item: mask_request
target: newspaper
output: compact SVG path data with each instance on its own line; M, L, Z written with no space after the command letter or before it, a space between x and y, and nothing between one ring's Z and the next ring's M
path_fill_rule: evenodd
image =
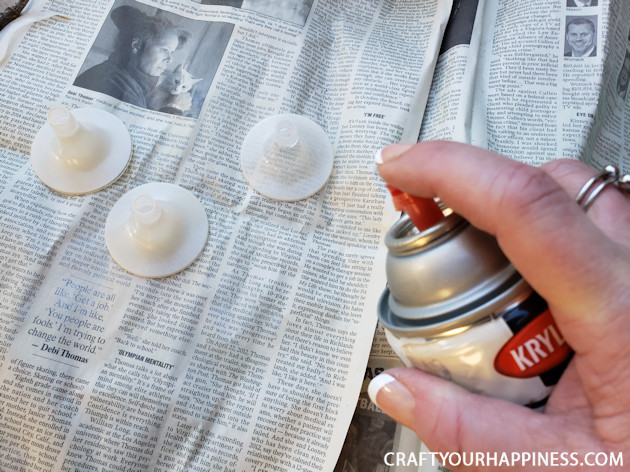
M8 470L314 470L353 470L364 453L343 443L372 433L382 460L370 454L370 470L414 470L413 463L388 465L386 452L425 449L411 432L389 421L364 395L368 379L396 362L376 321L377 300L385 285L383 235L396 217L371 161L375 150L391 142L446 138L476 144L535 165L559 157L578 157L596 167L609 162L629 171L628 89L630 9L622 0L601 0L592 6L574 6L563 0L533 4L516 2L383 0L315 1L182 0L90 2L86 1L30 1L27 11L52 10L71 18L66 22L53 18L34 24L20 36L0 74L0 308L3 336L0 345L0 468ZM112 261L104 245L103 227L109 211L123 194L141 184L155 181L175 183L193 192L207 211L211 235L201 256L189 269L166 279L144 279L128 274ZM69 108L92 107L106 110L124 120L134 145L131 165L117 182L99 193L69 198L52 192L36 179L29 162L30 146L50 107L61 103ZM277 113L303 113L324 127L335 149L335 167L326 188L311 198L290 204L270 201L249 188L239 166L239 147L246 133L260 120ZM150 93L139 94L133 82L115 92L104 87L109 58L122 50L112 13L122 5L169 21L185 32ZM589 45L571 40L569 29L593 31ZM423 472L446 468L426 465L416 467Z
M385 284L383 234L396 217L373 163L373 152L392 142L414 140L418 136L444 29L452 6L449 1L296 0L270 1L117 0L113 1L32 0L24 13L52 10L71 19L50 18L31 25L10 44L10 55L0 73L0 469L23 471L197 471L333 471L340 453L362 386L377 319L375 307ZM111 208L129 191L150 181L176 184L191 192L207 212L211 232L203 252L189 268L171 277L150 279L134 276L114 263L105 245L104 227ZM96 193L71 198L52 191L36 178L29 159L32 142L55 105L106 110L122 120L130 133L134 151L128 169L115 183ZM261 120L281 112L305 115L324 128L335 150L334 170L325 188L308 199L286 204L264 198L247 185L239 164L239 149L248 131Z
M591 2L591 6L578 6L571 0L560 0L536 3L511 1L455 0L441 46L418 140L444 139L479 145L535 166L560 157L580 159L596 168L612 163L627 173L630 169L630 107L627 94L630 77L630 4L619 0ZM404 453L400 458L383 451L378 465L357 470L440 472L447 470L422 444L413 442L413 433L399 425L389 433L391 450ZM376 333L366 373L367 380L383 366L397 365L380 325ZM589 31L587 20L594 26L593 45L582 46L591 51L584 57L573 57L568 30L576 18ZM347 444L353 443L360 432L366 415L378 416L379 409L363 395L358 402ZM343 472L350 459L342 455L335 471Z
M597 168L613 163L627 172L630 167L629 113L627 96L630 66L630 9L627 3L619 0L591 0L592 6L577 6L573 0L558 0L533 4L503 1L461 0L453 7L463 12L457 19L457 34L439 56L420 136L420 140L437 139L450 139L482 146L520 161L535 165L562 157L579 159ZM589 54L581 57L574 57L571 35L573 31L592 32L584 47ZM462 39L462 32L472 20L474 25L468 40Z

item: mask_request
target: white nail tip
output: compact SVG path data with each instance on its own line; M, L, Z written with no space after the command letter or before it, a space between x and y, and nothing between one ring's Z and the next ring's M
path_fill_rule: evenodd
M375 154L374 158L377 165L383 164L382 151L382 149L379 149Z
M394 377L386 373L382 373L377 376L372 380L368 386L368 395L373 403L378 406L376 399L378 393L383 387L392 382L397 381Z

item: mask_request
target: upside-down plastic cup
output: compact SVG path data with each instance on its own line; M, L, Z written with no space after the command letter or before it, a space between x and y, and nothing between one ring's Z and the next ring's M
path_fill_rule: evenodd
M131 190L122 196L113 206L106 221L105 234L106 245L112 257L122 268L135 275L148 278L156 278L170 276L185 269L195 261L204 249L209 234L209 224L205 209L192 193L181 187L173 184L156 182L142 185Z
M245 137L241 150L241 165L245 178L251 187L265 197L279 201L297 201L310 197L323 188L330 176L333 168L334 154L332 146L325 131L317 124L305 116L293 114L283 114L272 116L255 125Z
M79 195L92 193L107 187L122 175L130 162L132 151L132 144L128 130L120 119L110 113L103 110L90 108L81 108L70 111L65 106L53 107L48 113L47 121L37 133L31 147L31 164L36 175L46 186L59 193L66 195Z

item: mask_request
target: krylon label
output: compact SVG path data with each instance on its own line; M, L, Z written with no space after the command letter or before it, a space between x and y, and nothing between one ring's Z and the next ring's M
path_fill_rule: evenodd
M573 352L562 336L549 310L546 310L515 334L501 349L495 358L494 367L500 373L509 377L526 378L537 376L564 362Z

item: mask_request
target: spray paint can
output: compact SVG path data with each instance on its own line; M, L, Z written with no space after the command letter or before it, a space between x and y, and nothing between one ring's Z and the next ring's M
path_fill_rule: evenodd
M453 381L474 392L503 399L536 408L543 405L571 357L572 351L563 338L544 301L526 282L507 259L492 236L477 229L457 214L451 213L428 227L418 230L408 215L404 215L387 233L385 241L388 251L386 266L388 285L379 302L379 320L383 324L389 343L405 365L415 367Z

